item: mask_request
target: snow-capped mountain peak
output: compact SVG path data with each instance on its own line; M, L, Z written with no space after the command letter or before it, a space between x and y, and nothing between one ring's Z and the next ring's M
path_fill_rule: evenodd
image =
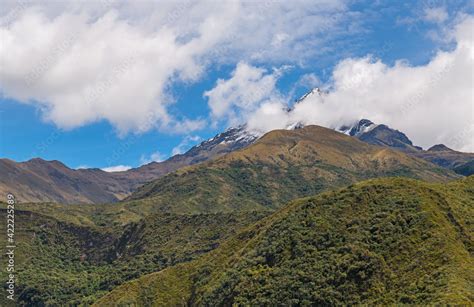
M371 121L367 119L362 119L349 126L345 125L337 129L339 131L347 135L351 136L355 136L357 137L363 134L368 132L373 129L377 127L378 126Z
M303 128L305 125L303 123L299 122L294 122L296 123L293 123L289 125L284 129L288 130L294 130Z
M296 102L298 103L312 96L317 95L322 96L323 93L320 88L316 87L317 88L314 88L310 91L306 93L298 99L297 100Z
M210 139L206 140L190 149L192 151L197 149L202 150L209 150L219 145L225 145L229 146L233 149L236 149L244 147L252 143L258 139L262 134L257 132L248 130L245 124L240 126L228 128L227 130L223 132L218 134Z

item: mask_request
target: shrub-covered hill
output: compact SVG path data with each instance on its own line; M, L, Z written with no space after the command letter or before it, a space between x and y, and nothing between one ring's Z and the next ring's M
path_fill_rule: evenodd
M206 163L183 169L143 186L128 199L132 205L134 200L140 201L144 199L158 209L167 212L211 212L254 209L259 208L276 208L296 198L314 195L328 188L342 186L370 178L386 176L401 176L433 181L444 181L460 177L447 169L443 169L423 160L408 156L403 153L386 148L370 145L356 139L323 127L315 126L309 126L296 130L276 130L267 134L251 146Z
M15 252L16 286L16 305L35 306L88 305L120 284L148 273L155 272L182 262L190 261L218 247L221 241L236 233L240 229L254 223L270 213L266 212L243 212L189 215L163 214L151 214L136 221L132 221L123 226L100 226L105 220L108 224L112 219L104 215L104 211L91 212L93 206L88 207L52 204L36 205L44 208L36 210L27 210L28 204L17 205L15 231L16 248ZM2 252L0 259L0 281L2 285L0 300L0 306L14 305L6 297L4 286L7 279L5 267L7 259ZM5 237L0 236L0 246L6 246ZM1 218L0 225L5 230L5 219ZM72 210L70 216L63 213L68 209ZM6 217L3 205L0 214ZM111 214L110 207L105 213Z
M474 193L474 176L447 184L429 184L414 180L395 178L370 180L339 190L295 201L225 242L217 249L196 260L147 275L118 287L97 302L96 306L103 306L135 304L140 306L161 305L223 306L238 305L301 305L380 304L472 304L474 300L474 261L473 257Z
M474 175L474 160L471 161L466 163L458 166L459 167L454 168L454 171L459 174L461 174L467 176Z

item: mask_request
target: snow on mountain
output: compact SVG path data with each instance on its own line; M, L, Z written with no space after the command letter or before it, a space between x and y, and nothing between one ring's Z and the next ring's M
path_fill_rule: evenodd
M395 148L412 150L416 151L422 149L413 145L406 135L399 131L382 124L376 124L367 119L362 119L356 121L349 125L345 124L335 128L335 130L350 136L356 137L363 141L374 145L387 146ZM212 138L190 149L185 155L195 155L198 151L203 152L203 151L218 150L223 153L243 148L253 143L261 137L263 133L249 130L245 124L236 127L228 128L225 132L218 134ZM302 96L294 103L296 105L315 95L323 96L325 93L318 88L314 88ZM290 130L303 128L305 124L299 121L286 125L285 129ZM291 113L294 108L288 108L286 112Z
M320 95L320 97L323 93L320 88L316 87L317 88L313 88L313 89L302 96L295 102L298 103L314 95Z
M260 138L264 133L247 129L247 125L243 124L236 127L232 127L208 140L207 140L196 146L193 148L198 148L203 147L208 148L212 148L220 144L224 144L228 145L233 149L239 149L251 144ZM297 104L310 97L314 95L321 95L324 93L318 88L314 88L302 96L296 101L296 105ZM302 128L304 127L304 124L300 122L296 122L288 125L285 129L288 130L292 130ZM286 112L291 112L293 108L288 108ZM194 149L192 148L190 151Z
M378 126L371 121L367 119L363 119L359 121L357 121L353 124L349 126L344 125L340 127L336 130L350 136L354 136L358 137L365 133L369 132L370 131Z
M219 144L227 144L229 145L234 144L238 146L238 147L242 146L242 147L252 143L262 135L254 131L250 131L246 129L246 125L240 125L240 126L227 129L225 132L218 134L212 138L203 142L195 147L204 147L208 148L217 146Z
M296 122L296 123L291 124L286 127L285 129L288 130L294 130L303 128L305 126L304 124L300 122Z

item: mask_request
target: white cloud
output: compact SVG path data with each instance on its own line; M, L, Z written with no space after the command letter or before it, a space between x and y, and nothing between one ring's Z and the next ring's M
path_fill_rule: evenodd
M290 38L290 35L282 32L283 33L279 33L275 34L272 40L271 45L274 48L278 48L282 46L286 40Z
M102 169L103 171L108 172L115 172L126 171L132 168L131 166L121 165L116 165L118 166L114 166L103 168Z
M179 154L183 154L186 150L188 150L190 146L200 141L201 141L201 137L197 136L198 135L194 136L190 135L192 136L187 136L176 146L172 149L172 156Z
M161 162L165 160L166 159L166 155L163 154L158 151L155 152L148 156L142 155L140 159L140 165L148 164L152 162Z
M438 23L442 23L446 21L448 19L449 15L445 8L441 7L426 7L424 11L424 20L431 22Z
M282 102L272 101L264 103L256 110L251 114L249 116L247 123L249 130L255 130L259 132L265 132L273 130L278 129L286 128L290 123L290 119L286 111L287 105Z
M219 120L227 120L234 125L240 122L241 118L255 111L261 105L266 102L280 99L276 86L276 82L281 72L278 69L269 74L265 69L258 68L240 61L237 65L230 78L226 80L219 79L214 88L204 93L204 96L208 98L208 102L211 112L213 118Z
M283 1L250 2L244 1L189 1L156 3L152 1L96 1L52 2L32 1L32 4L5 0L0 18L1 91L3 95L39 107L45 119L64 129L71 129L102 120L110 122L121 133L146 131L153 128L176 131L185 133L203 127L203 120L183 119L182 114L171 114L169 106L175 101L171 90L175 82L196 82L213 63L235 63L241 59L274 62L291 60L297 64L329 49L317 47L347 34L347 23L358 23L357 19L348 13L343 0L294 1L290 3ZM273 44L279 48L267 48ZM341 15L348 18L333 18Z
M202 71L195 58L201 55L225 27L224 23L219 21L213 16L204 21L196 36L185 43L177 42L177 35L172 29L162 28L153 33L148 33L139 29L120 19L116 12L109 12L93 22L83 15L61 15L54 19L49 19L39 11L27 10L10 26L1 29L2 43L0 54L2 61L2 87L4 95L41 106L46 118L65 130L103 119L109 120L122 134L131 131L145 131L155 126L166 127L173 125L175 121L167 110L167 105L173 102L166 89L171 79L175 76L183 80L195 80ZM209 27L213 22L217 22L223 27L213 32ZM187 120L187 128L194 128L191 121ZM228 18L224 11L220 18Z
M313 95L299 104L289 113L283 111L285 105L275 103L262 105L259 110L250 115L248 121L251 129L266 131L277 128L283 128L290 123L299 121L308 124L317 124L333 128L365 117L377 123L383 123L406 133L416 144L426 147L441 143L458 150L474 152L474 90L473 86L474 56L474 43L472 33L474 26L474 17L466 17L455 29L452 33L458 45L451 51L439 51L427 65L413 66L404 61L397 62L393 67L369 57L344 60L337 65L333 73L330 93L322 96Z

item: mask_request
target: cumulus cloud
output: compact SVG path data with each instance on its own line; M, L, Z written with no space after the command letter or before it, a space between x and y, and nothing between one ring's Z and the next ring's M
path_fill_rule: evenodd
M248 118L249 128L263 132L277 128L283 128L292 123L299 122L306 124L315 124L335 128L344 124L349 124L361 118L367 118L378 123L383 123L406 133L416 144L427 147L441 142L457 150L474 152L474 90L473 86L474 56L474 43L472 33L474 26L474 17L468 16L454 28L452 34L456 41L456 47L450 51L440 51L425 65L413 66L405 61L398 61L394 66L389 66L376 59L370 57L358 58L350 58L342 61L334 68L329 92L322 95L314 94L294 106L291 112L284 111L287 105L280 103L265 103Z
M167 110L167 105L173 102L166 90L171 78L176 76L184 80L195 80L202 70L195 59L206 49L225 27L225 23L217 21L223 28L211 32L216 17L204 20L197 36L184 43L177 41L177 36L172 29L162 28L153 33L144 32L120 19L116 12L109 12L97 20L91 21L84 15L72 15L64 14L49 20L43 13L28 9L11 26L1 29L2 43L0 54L2 61L1 81L4 95L29 103L39 105L47 119L66 129L76 127L103 119L107 120L122 132L148 130L156 125L164 127L174 124L174 120ZM187 128L194 128L192 121L187 120ZM220 18L230 18L225 12Z
M108 172L115 172L126 171L132 168L131 166L121 165L116 165L118 166L114 166L103 168L102 169L103 171Z
M190 83L199 80L211 63L234 63L241 59L275 62L289 60L301 62L323 50L316 47L347 34L345 24L358 22L349 13L346 18L333 18L334 14L341 17L349 11L342 0L297 1L289 3L282 1L251 2L245 1L164 1L158 5L152 1L96 1L52 2L33 1L27 3L5 0L0 18L1 94L6 97L37 106L45 119L64 129L71 129L102 120L110 122L122 134L132 131L140 132L155 128L186 133L201 128L204 122L199 119L187 119L181 114L171 114L169 106L175 102L171 89L176 82Z
M240 61L237 65L230 78L226 80L222 79L218 80L216 86L212 89L204 93L204 96L208 98L208 104L211 110L212 118L220 120L228 120L231 124L235 124L241 121L241 118L256 110L259 106L267 101L272 100L279 99L278 91L276 89L276 82L280 73L278 69L269 74L265 69L252 66Z

